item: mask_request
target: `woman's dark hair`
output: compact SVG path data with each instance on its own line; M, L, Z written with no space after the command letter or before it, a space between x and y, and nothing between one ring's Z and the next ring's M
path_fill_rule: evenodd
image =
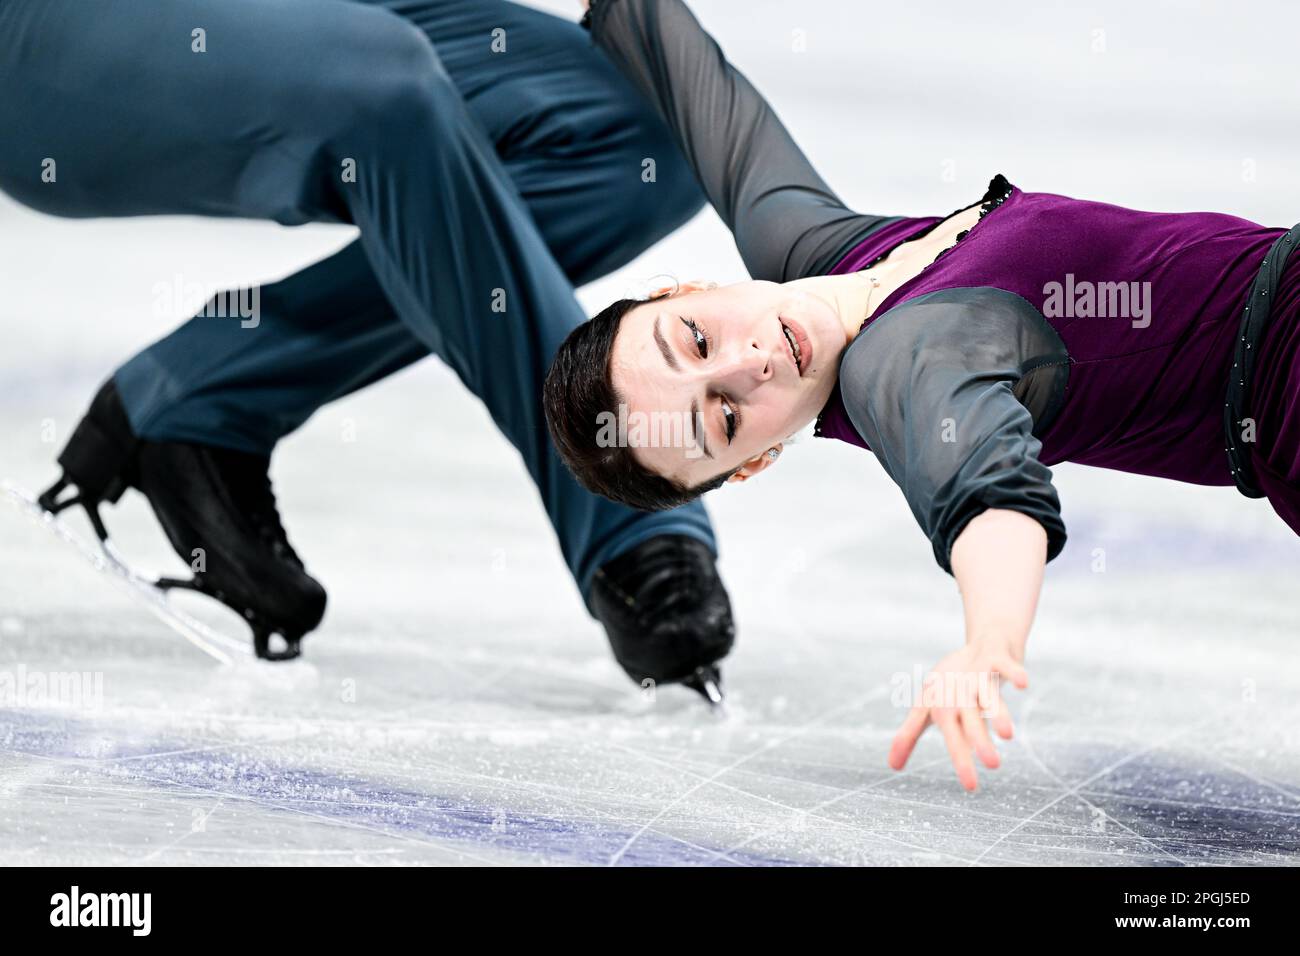
M614 501L645 511L660 511L680 506L723 484L733 472L727 472L695 486L687 486L649 470L637 460L625 442L601 442L601 421L612 415L616 420L622 400L612 385L610 362L614 342L623 317L642 300L624 298L616 301L570 333L560 347L548 371L543 388L544 410L552 440L560 457L584 488Z

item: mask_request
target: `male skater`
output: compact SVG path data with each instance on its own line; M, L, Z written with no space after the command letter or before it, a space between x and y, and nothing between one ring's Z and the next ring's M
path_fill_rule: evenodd
M634 512L581 491L551 449L541 412L540 388L551 354L583 316L571 289L625 263L690 217L703 199L666 129L576 24L500 0L172 0L166 4L126 0L0 0L0 188L33 208L65 216L191 214L355 223L361 238L336 255L260 291L258 322L200 316L130 360L103 387L59 459L65 476L42 500L52 511L77 500L106 535L98 510L131 486L145 494L179 555L203 546L207 565L193 585L246 615L262 656L290 656L323 615L325 595L289 545L267 477L273 445L322 406L434 352L483 400L533 476L576 582L629 676L716 691L714 666L734 640L729 600L715 569L712 530L699 504L655 516ZM270 633L286 638L284 651L271 650Z

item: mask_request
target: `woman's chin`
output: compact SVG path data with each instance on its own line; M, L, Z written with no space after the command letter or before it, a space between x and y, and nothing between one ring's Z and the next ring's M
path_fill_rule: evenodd
M849 340L846 331L840 323L837 315L832 312L827 322L825 316L817 316L818 321L809 321L803 326L812 343L812 361L804 373L805 380L825 377L828 371L837 369L840 357Z

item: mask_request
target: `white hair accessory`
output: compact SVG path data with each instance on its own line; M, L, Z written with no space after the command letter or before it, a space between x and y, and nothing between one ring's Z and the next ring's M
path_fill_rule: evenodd
M643 302L651 299L652 295L666 284L654 280L667 279L671 285L671 294L676 294L681 288L680 281L670 274L660 273L638 281L634 282L626 288L624 297Z

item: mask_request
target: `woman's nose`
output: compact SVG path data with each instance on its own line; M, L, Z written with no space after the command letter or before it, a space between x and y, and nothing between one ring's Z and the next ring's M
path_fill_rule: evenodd
M769 352L763 349L760 343L755 341L747 344L728 357L721 367L716 370L724 385L733 392L742 392L746 389L759 385L771 378L773 374L772 360Z

